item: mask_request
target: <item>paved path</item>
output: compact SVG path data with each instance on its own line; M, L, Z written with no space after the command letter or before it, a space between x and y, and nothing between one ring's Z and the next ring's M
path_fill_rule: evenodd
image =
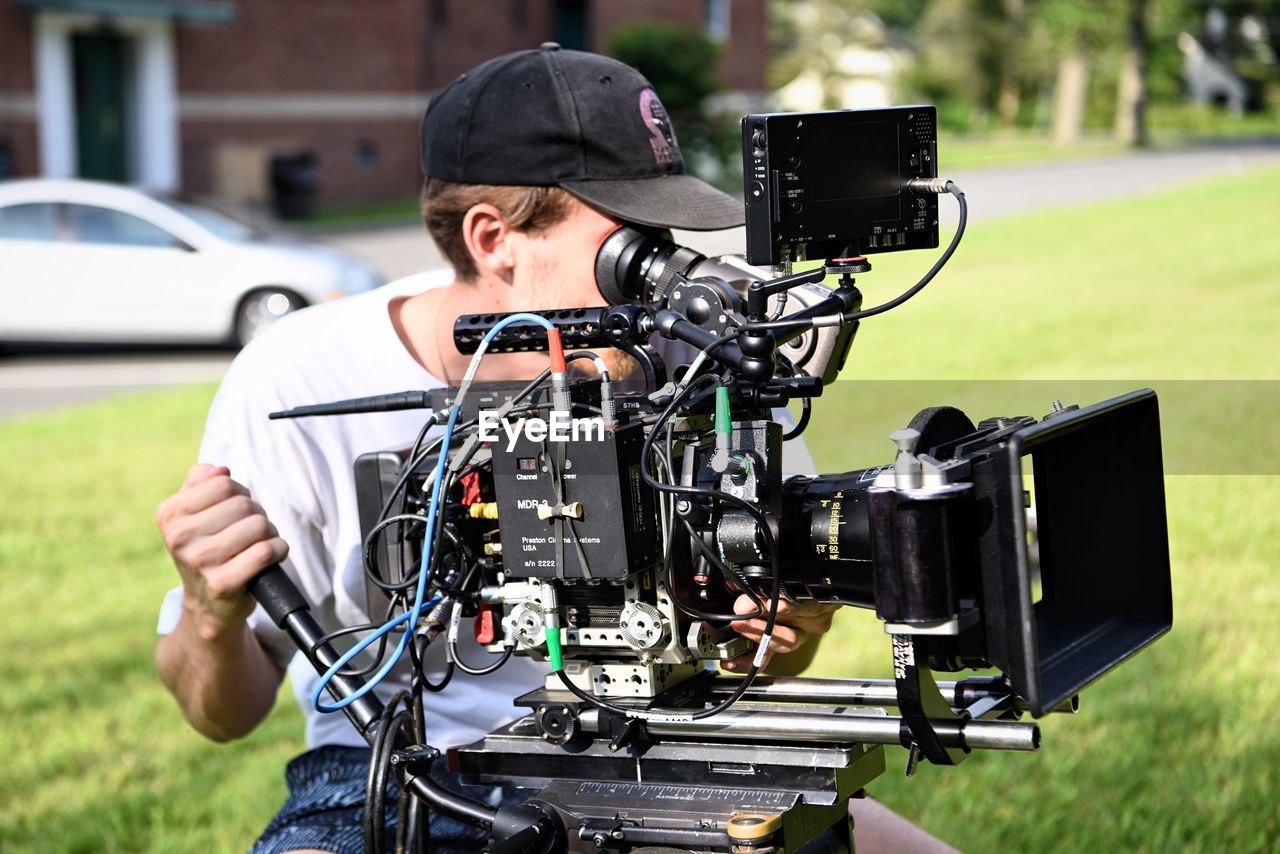
M81 403L120 393L201 382L216 382L221 379L232 356L228 351L178 352L159 350L135 353L84 350L73 353L21 353L0 358L0 418Z
M950 174L965 189L973 224L1025 213L1129 197L1180 184L1280 164L1280 141L1228 143L1175 150L1027 165ZM0 357L0 417L85 401L126 390L220 379L231 356L225 352L170 353L30 355ZM369 259L389 279L443 265L423 226L404 227L331 235L327 241ZM676 240L710 255L741 252L745 246L741 228L712 233L676 232ZM955 205L943 205L944 226L955 217Z

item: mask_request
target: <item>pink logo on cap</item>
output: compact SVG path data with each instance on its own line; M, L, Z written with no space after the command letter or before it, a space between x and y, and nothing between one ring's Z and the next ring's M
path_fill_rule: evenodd
M639 105L642 118L651 135L650 142L657 164L669 164L677 162L679 157L674 130L664 107L653 89L645 89L640 94Z

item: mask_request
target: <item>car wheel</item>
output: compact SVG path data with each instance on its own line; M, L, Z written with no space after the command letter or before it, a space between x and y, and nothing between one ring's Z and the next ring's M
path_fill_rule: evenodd
M242 347L246 345L272 324L286 315L304 307L305 303L296 293L280 288L265 288L251 292L243 298L235 314L233 336L235 343Z

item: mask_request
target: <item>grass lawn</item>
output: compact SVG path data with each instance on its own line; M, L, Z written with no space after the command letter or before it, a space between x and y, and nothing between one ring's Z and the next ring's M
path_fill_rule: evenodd
M875 795L966 851L1268 850L1280 832L1280 657L1279 450L1275 425L1280 364L1280 170L1108 205L976 225L946 273L913 303L863 326L845 375L818 403L808 438L824 470L842 470L889 460L887 433L924 404L958 403L977 415L1045 412L1052 395L1087 403L1119 389L1152 384L1163 396L1176 614L1174 633L1084 694L1081 714L1046 720L1040 754L983 754L954 769L924 766L913 780L902 779L903 751L893 748ZM287 694L260 731L231 746L210 745L188 730L151 670L156 604L175 579L152 523L152 509L180 480L195 451L212 388L198 387L0 423L0 604L8 618L0 626L0 851L243 850L284 796L282 765L302 747L300 716ZM889 643L870 614L848 611L822 648L816 671L824 675L875 676L889 673ZM863 281L869 305L902 290L931 260L914 253L883 258Z
M305 232L322 233L332 231L355 230L410 225L421 223L422 217L419 200L415 197L377 202L327 207L321 209L312 217L294 226Z
M1124 154L1127 148L1107 135L1090 135L1077 144L1069 147L1056 147L1046 133L1016 131L985 134L942 134L938 142L938 159L948 172L989 169L1059 160L1066 160Z

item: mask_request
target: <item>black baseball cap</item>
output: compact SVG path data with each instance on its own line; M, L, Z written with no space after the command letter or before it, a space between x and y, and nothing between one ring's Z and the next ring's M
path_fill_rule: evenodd
M547 43L539 48L507 54L486 62L460 76L431 100L421 125L421 164L424 175L451 182L499 185L558 186L605 213L639 225L696 230L716 230L744 224L744 203L687 174L669 117L650 83L636 70L616 60Z

